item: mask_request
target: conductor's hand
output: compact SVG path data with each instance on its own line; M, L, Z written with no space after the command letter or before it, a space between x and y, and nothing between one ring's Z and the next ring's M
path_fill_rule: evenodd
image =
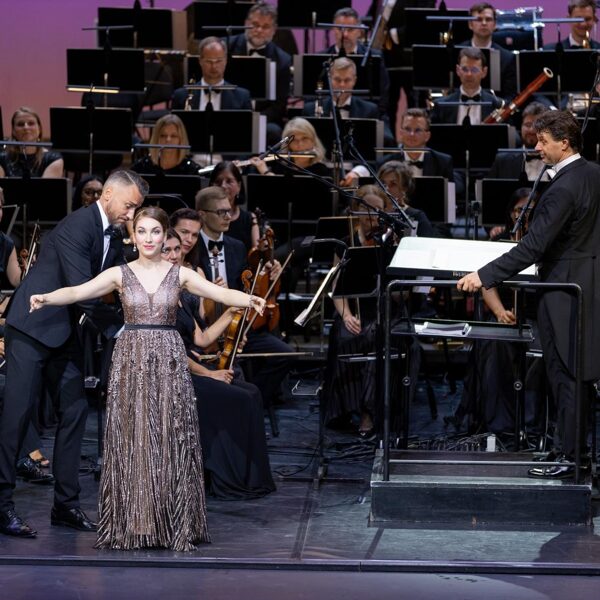
M42 308L45 304L45 294L35 294L30 297L30 313Z
M473 292L477 291L482 288L482 283L477 272L472 272L459 280L457 284L457 288L465 292Z
M349 315L344 316L343 321L344 321L344 325L349 332L355 335L359 335L362 330L361 322L358 318L354 316L349 314Z

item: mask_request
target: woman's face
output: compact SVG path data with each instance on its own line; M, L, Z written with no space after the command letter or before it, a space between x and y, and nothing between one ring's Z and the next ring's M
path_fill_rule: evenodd
M173 237L164 241L162 249L162 258L167 261L173 264L181 265L183 261L183 257L181 243L177 238Z
M357 208L361 212L370 212L369 214L359 215L359 226L367 239L371 239L372 235L379 229L379 223L377 213L369 211L369 207L383 211L385 207L384 200L378 196L373 194L369 194L363 197L363 202L368 206L361 205Z
M175 124L166 124L161 128L158 139L158 144L164 144L181 145L181 139L179 134L178 129Z
M223 188L227 195L230 203L233 208L236 198L240 192L241 187L237 180L229 170L223 170L216 178L213 185L218 186Z
M165 235L163 228L159 221L149 217L142 217L135 222L134 235L135 243L141 256L149 258L153 257L161 253L162 248Z
M101 196L103 187L102 183L96 180L91 180L85 184L81 192L81 200L82 206L88 206L93 203Z
M405 191L400 182L400 178L394 173L387 173L381 177L381 180L386 187L389 193L401 203L404 203Z
M289 144L289 150L292 152L304 152L314 150L314 139L310 136L304 133L298 132L293 132L294 137ZM309 166L314 159L312 157L297 157L292 160L300 166Z
M23 112L18 112L13 119L13 137L18 141L38 141L41 135L40 126L37 119L34 114Z
M523 208L527 204L528 198L527 196L520 199L516 203L513 208L511 212L511 216L513 224L516 222L521 213ZM526 227L527 225L529 215L526 215L524 221Z

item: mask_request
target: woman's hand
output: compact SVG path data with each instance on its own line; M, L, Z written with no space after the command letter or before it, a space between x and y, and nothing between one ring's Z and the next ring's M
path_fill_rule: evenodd
M361 321L353 315L349 314L343 317L344 325L349 332L355 335L359 335L362 330Z
M262 298L258 296L251 295L249 299L249 308L253 309L262 316L266 305L266 301Z
M218 370L212 371L207 375L216 380L221 381L228 384L231 384L233 380L234 374L233 370L228 370L222 369L224 370Z
M30 297L30 313L42 308L46 302L44 294L35 294Z
M259 174L264 175L269 173L269 168L264 160L257 157L253 157L249 159L250 164L255 167Z

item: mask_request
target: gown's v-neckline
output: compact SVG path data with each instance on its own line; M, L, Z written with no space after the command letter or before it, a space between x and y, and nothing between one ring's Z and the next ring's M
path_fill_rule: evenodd
M168 271L162 279L154 292L148 292L147 290L133 269L126 263L127 268L129 269L134 276L136 280L140 286L148 296L154 296L158 292L169 275L171 271L176 265L172 264Z

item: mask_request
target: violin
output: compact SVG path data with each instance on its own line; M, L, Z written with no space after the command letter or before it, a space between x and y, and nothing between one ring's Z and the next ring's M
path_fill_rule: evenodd
M36 222L33 230L29 248L27 249L24 248L20 250L18 258L19 265L21 269L21 280L27 275L36 258L38 250L40 233L40 228L39 223Z
M274 234L273 230L266 221L264 213L257 207L255 211L261 236L257 246L249 251L247 259L250 268L255 278L254 294L265 299L266 305L263 315L256 314L253 318L252 329L259 329L267 326L269 331L273 331L279 324L280 316L280 310L277 300L280 290L280 283L278 279L272 286L268 273L258 266L269 262L272 264L274 260Z

